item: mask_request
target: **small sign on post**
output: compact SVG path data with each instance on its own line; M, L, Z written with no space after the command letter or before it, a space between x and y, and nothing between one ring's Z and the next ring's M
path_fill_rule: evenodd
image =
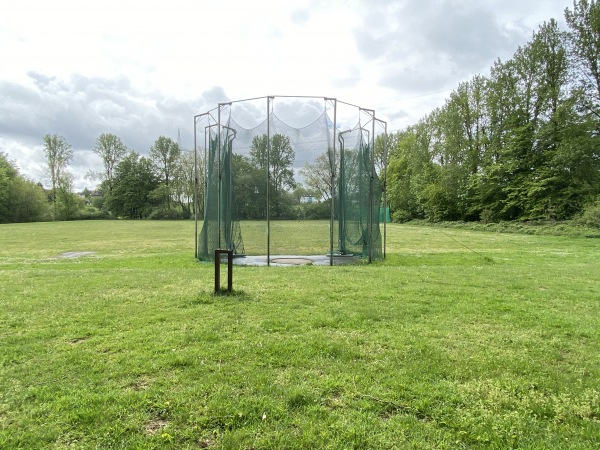
M220 273L221 255L227 255L227 292L232 292L232 283L233 261L233 250L223 249L215 249L215 255L214 259L215 263L215 279L214 294L221 292L220 279Z

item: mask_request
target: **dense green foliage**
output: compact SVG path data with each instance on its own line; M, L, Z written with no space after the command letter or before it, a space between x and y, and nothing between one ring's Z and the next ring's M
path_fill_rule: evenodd
M169 210L171 206L171 200L173 193L172 186L173 176L178 164L180 160L181 151L179 145L170 138L164 136L160 136L150 148L149 156L157 170L163 186L162 192L162 201Z
M237 214L240 219L264 219L267 215L267 182L269 191L269 201L271 205L270 218L282 219L304 218L307 209L312 209L301 203L301 196L306 195L312 195L314 191L299 186L294 177L293 165L295 154L289 138L281 134L276 133L270 139L269 153L267 159L267 149L268 139L267 135L255 136L252 141L249 156L245 156L233 153L231 162L233 185L233 194L236 202ZM267 160L270 165L267 169Z
M141 156L135 152L131 152L125 159L118 164L112 183L112 193L107 200L109 210L117 216L134 219L146 218L151 214L153 207L159 204L164 197L163 192L160 188L159 179L153 168L152 163L148 158Z
M479 75L459 85L442 107L435 110L419 122L393 136L388 174L388 192L395 219L399 221L422 218L432 221L449 220L474 220L491 221L508 220L569 219L584 211L585 207L594 203L600 193L600 107L598 66L600 62L600 6L594 1L575 1L573 11L566 10L569 32L562 31L554 20L544 23L525 46L518 49L511 60L494 64L488 77Z
M195 213L193 201L195 177L198 176L200 197L203 190L202 184L203 174L201 160L196 174L193 152L180 152L179 145L161 135L150 149L148 159L135 152L129 152L118 136L104 132L98 138L93 150L101 159L104 167L101 171L90 170L85 178L100 182L95 192L86 189L80 194L73 193L73 176L67 169L73 154L70 144L60 135L44 135L44 154L46 158L46 174L52 185L48 190L21 177L17 168L4 153L0 153L0 223L58 220L125 218L188 219Z
M6 154L0 151L0 223L30 222L44 220L50 217L50 209L48 205L48 199L42 187L20 175L18 170L14 163L10 160Z
M391 224L388 228L388 259L377 264L339 267L234 267L234 295L213 296L213 265L196 263L193 254L193 222L98 221L0 225L0 405L0 449L199 449L343 449L597 449L600 445L600 282L599 241L595 239L482 232ZM76 258L58 257L66 251L97 252Z
M102 159L104 168L103 172L96 173L94 178L97 178L103 182L108 195L112 194L113 179L116 166L127 154L127 149L118 136L108 133L102 133L97 139L93 151L97 155Z
M45 165L46 176L50 179L51 187L48 194L52 207L52 218L55 220L69 220L74 218L76 212L78 200L72 193L73 176L68 170L69 163L73 157L73 150L71 146L64 137L56 134L46 134L43 138L44 145L43 152L46 159L46 167Z

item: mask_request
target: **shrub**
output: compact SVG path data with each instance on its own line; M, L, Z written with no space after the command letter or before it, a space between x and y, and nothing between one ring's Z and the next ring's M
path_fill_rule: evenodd
M591 228L600 228L600 200L597 200L596 202L588 206L584 211L579 221L580 224Z
M103 197L92 197L91 201L91 205L96 208L100 210L104 208L105 202Z
M105 210L101 210L96 208L92 206L87 206L77 214L74 218L76 220L103 220L110 219L111 217L109 212Z
M169 209L158 209L153 211L153 212L149 214L148 219L155 220L180 220L185 219L184 214L180 211Z
M393 211L392 216L392 221L396 223L404 223L412 220L413 218L410 212L402 209L400 210Z

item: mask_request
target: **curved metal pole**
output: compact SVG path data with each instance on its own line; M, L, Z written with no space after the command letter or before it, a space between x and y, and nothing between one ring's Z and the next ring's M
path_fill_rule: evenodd
M237 135L237 130L228 126L223 125L222 128L232 131L232 135L227 134L226 146L227 144L228 167L225 169L228 170L228 175L227 179L228 183L228 194L226 215L224 235L226 248L229 250L235 250L232 235L231 225L233 220L233 196L232 165L232 144Z
M205 163L204 170L204 197L203 201L204 215L206 215L207 207L207 196L206 194L207 190L208 172L208 168L206 163L209 159L210 155L210 151L209 147L210 143L210 129L218 124L212 124L214 125L209 125L205 127L204 136L204 159ZM207 135L209 136L207 144Z

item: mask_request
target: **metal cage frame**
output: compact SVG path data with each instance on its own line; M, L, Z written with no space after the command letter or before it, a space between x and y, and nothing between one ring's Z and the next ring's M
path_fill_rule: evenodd
M212 127L217 127L218 150L222 148L221 131L228 128L235 134L236 130L230 128L222 122L222 113L224 109L230 107L234 104L261 100L266 100L267 146L267 161L270 157L271 147L271 124L270 119L275 98L324 100L326 113L328 105L333 108L333 134L332 149L334 160L334 164L338 163L338 153L343 162L343 134L350 130L342 131L338 130L337 116L339 104L355 108L359 115L366 114L368 118L366 124L370 128L363 128L369 137L370 150L370 164L369 211L368 234L369 246L368 263L373 261L373 206L374 180L377 176L375 162L376 123L383 127L384 144L383 197L384 214L383 227L383 256L385 260L387 233L386 226L387 196L386 192L387 172L387 122L377 118L374 110L361 107L357 105L329 97L309 96L271 95L220 103L214 108L206 112L194 116L194 156L195 168L194 172L195 182L194 194L195 218L195 257L199 259L199 204L198 141L198 123L203 119L207 119L209 124L204 127L204 160L207 161L207 135ZM334 194L331 199L329 248L330 266L334 265L335 244L334 239L336 173L332 170L331 179L331 184ZM267 206L266 210L267 232L267 265L271 264L271 222L269 202L270 189L268 183L270 172L267 163ZM218 192L218 221L219 237L218 248L222 247L220 231L221 227L221 208L223 200L221 193L221 183L219 183ZM205 184L204 199L204 216L207 210L206 198L207 168L205 163L204 180ZM219 156L218 170L221 174L221 160ZM228 144L231 153L231 140ZM210 248L209 253L215 250Z

